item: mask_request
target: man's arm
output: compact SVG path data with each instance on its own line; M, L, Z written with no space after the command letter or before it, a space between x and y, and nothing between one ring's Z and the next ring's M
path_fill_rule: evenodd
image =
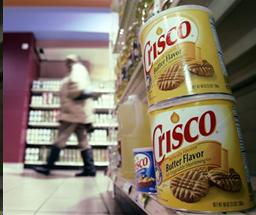
M73 82L70 81L68 84L68 93L67 93L70 98L74 99L80 96L81 93L82 95L83 90L80 90L77 83Z

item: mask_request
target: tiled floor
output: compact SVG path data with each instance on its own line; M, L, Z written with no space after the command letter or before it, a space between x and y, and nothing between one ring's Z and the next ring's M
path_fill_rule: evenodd
M76 215L82 215L86 214L91 215L123 214L121 210L116 206L106 204L106 201L103 201L103 197L111 187L111 182L108 177L104 176L102 172L98 173L96 178L90 177L86 177L79 178L73 177L74 172L68 171L53 171L53 175L49 177L42 176L30 170L23 170L22 165L16 165L4 164L3 192L4 194L3 206L5 215L65 215L69 214Z

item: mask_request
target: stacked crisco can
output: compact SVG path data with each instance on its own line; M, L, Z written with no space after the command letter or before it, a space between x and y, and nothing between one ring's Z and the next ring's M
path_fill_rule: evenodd
M148 20L142 27L140 34L140 40L143 57L143 61L151 125L151 141L153 145L153 149L156 168L157 192L159 201L166 206L182 210L218 212L223 211L239 211L254 207L253 197L240 129L239 123L235 107L235 101L230 90L222 54L215 29L213 16L208 9L200 6L181 6L161 12Z

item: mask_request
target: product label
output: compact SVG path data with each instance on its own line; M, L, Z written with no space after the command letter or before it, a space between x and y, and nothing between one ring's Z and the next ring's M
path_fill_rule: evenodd
M137 191L144 192L148 192L155 193L156 191L156 187L155 170L154 165L153 154L152 150L148 150L150 151L134 152L134 157L136 176L136 187Z
M229 87L227 83L227 75L218 41L215 31L212 30L213 26L208 13L202 10L188 10L168 13L168 10L161 13L147 22L141 33L140 38L141 46L143 57L144 72L146 84L149 105L155 104L161 101L181 96L189 95L212 92L219 93L219 92L230 93Z
M239 210L253 206L250 190L248 186L248 179L245 173L245 163L241 157L240 147L240 143L238 135L234 116L232 111L233 107L233 103L228 101L220 100L210 100L181 105L176 107L168 108L150 113L151 119L151 135L156 166L156 176L159 200L164 204L176 208L181 208L202 211L226 211Z
M141 170L145 168L149 168L152 165L150 160L149 157L144 154L136 154L135 157L135 168L136 172Z
M160 23L151 30L156 33L152 34L152 37L149 37L145 44L143 52L143 61L146 73L148 73L156 60L160 57L163 52L173 47L178 44L185 42L191 42L195 43L197 39L198 33L197 27L192 21L187 19L183 17L174 17L170 22L170 29L165 32L163 31L167 29L163 26L166 22Z

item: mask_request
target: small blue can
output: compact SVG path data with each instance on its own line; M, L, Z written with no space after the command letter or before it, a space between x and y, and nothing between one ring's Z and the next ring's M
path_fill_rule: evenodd
M156 181L154 164L153 153L152 148L137 148L133 150L134 154L135 167L136 177L136 190L140 192L152 193L156 193Z

